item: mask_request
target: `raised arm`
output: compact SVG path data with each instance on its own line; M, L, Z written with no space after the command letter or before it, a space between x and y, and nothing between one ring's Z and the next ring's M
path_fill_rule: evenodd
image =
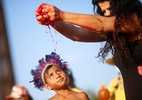
M108 17L100 16L92 14L83 14L68 12L63 11L52 5L46 4L44 5L43 6L42 11L45 15L44 17L51 21L55 21L58 20L74 24L80 26L91 29L95 31L99 34L100 33L102 33L102 31L107 31L105 32L114 31L114 25L115 17ZM39 16L37 19L38 21Z
M104 33L108 32L112 33L116 31L114 27L115 19L115 17L114 16L110 17L105 17L97 15L92 14L81 14L77 13L65 12L52 5L46 4L41 4L36 11L36 18L40 24L45 25L50 25L62 34L68 38L75 41L88 42L96 42L105 41L105 38ZM134 14L133 14L130 16L131 22L127 20L123 19L122 20L123 22L117 31L119 33L124 33L128 34L135 33L138 31L139 27L140 24L139 24L137 16ZM76 25L82 27L84 28L82 28L74 27L74 25ZM134 25L130 23L134 23L136 25Z
M66 37L74 41L85 42L98 42L105 41L106 39L104 35L105 34L96 34L95 31L85 28L76 26L69 23L66 23L62 21L53 21L55 22L51 22L53 23L51 24L53 28Z
M106 40L104 34L98 34L96 31L88 29L85 26L84 28L82 27L77 26L68 22L68 23L62 20L58 17L62 16L63 12L54 6L47 4L42 4L37 8L36 13L36 18L40 24L45 25L50 25L60 33L70 39L74 41L87 42L99 42L104 41ZM59 14L56 14L57 13Z
M62 21L67 22L74 24L90 29L94 31L98 34L101 34L105 32L110 32L114 31L114 25L115 17L105 17L96 15L86 14L73 13L67 12L62 12L61 19Z
M83 14L68 12L63 11L52 5L46 4L42 4L42 11L41 9L41 5L36 11L36 17L39 23L45 25L51 24L49 23L45 23L43 22L45 21L49 22L53 21L61 21L66 22L72 24L73 24L86 28L93 30L95 34L101 34L105 32L114 32L115 30L114 23L115 25L115 16L110 17L106 17L92 14ZM117 31L120 33L131 33L139 29L140 25L139 21L136 14L132 14L129 19L131 19L131 21L123 19L122 20L123 24L121 24L121 25ZM130 23L134 23L136 25L134 25ZM40 11L40 13L38 12ZM43 19L44 21L42 21ZM40 7L40 10L39 9Z

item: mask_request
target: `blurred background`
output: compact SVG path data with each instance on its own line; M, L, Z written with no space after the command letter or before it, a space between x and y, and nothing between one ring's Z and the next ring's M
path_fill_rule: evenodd
M55 93L47 90L41 91L35 88L33 83L28 83L33 79L30 73L31 69L35 69L38 63L38 60L45 57L46 54L50 54L53 50L61 56L61 58L69 63L69 67L72 71L75 86L81 90L86 92L92 100L98 100L98 92L100 88L100 84L104 84L107 88L111 81L118 76L118 70L113 66L102 62L96 57L99 51L100 47L102 47L104 43L83 43L72 41L66 38L60 34L50 27L45 26L38 24L35 18L35 9L42 3L47 3L52 4L56 6L62 10L71 12L82 13L93 14L93 7L90 0L69 0L71 1L63 0L0 0L0 100L4 100L5 96L9 94L13 85L16 84L20 84L26 87L34 100L46 100L54 95Z

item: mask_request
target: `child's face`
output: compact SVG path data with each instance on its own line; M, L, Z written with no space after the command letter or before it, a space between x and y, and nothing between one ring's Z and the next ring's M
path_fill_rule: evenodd
M62 69L57 66L53 65L48 71L49 72L45 74L46 79L47 83L51 88L52 86L52 89L59 89L65 86L66 84L67 86L68 80L66 73L62 70Z

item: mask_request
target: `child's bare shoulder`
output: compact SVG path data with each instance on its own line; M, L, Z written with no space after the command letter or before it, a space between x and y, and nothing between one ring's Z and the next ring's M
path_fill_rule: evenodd
M78 92L76 93L78 97L82 100L89 100L89 99L88 95L84 92Z
M57 94L56 96L55 94L54 96L48 99L49 100L57 100L58 98Z

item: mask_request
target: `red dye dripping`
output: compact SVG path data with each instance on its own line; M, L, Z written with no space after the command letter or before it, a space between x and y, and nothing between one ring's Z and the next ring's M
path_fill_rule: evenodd
M50 17L45 18L44 16L48 16L48 12L44 13L46 12L42 12L43 8L43 5L44 7L45 3L43 3L38 7L37 12L39 16L40 14L41 18L39 21L40 21L40 24L47 26L49 28L49 32L52 39L53 44L58 44L57 40L56 42L52 34L51 33L49 24L50 26L51 22L48 18ZM53 50L56 51L56 49ZM47 31L46 32L47 34Z

